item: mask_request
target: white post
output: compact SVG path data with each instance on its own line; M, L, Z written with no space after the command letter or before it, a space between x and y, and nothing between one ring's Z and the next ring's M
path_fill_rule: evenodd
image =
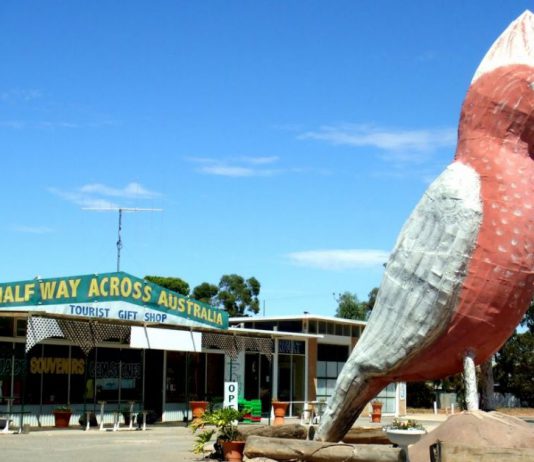
M165 385L162 388L162 412L161 421L164 422L166 421L166 398L167 386ZM167 383L167 356L168 352L164 350L163 361L163 366L162 370L163 376L163 384ZM145 327L145 333L146 331L146 325Z
M474 352L468 351L464 357L464 366L465 388L466 402L468 411L478 410L479 408L478 402L477 385L475 363L474 358L475 360Z
M434 414L437 415L438 411L437 413L437 403L438 402L434 401L433 406L434 410Z

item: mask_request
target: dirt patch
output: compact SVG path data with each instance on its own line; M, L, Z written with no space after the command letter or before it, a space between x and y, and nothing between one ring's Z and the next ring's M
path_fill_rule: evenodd
M410 460L414 462L427 462L429 455L429 446L439 441L448 442L478 448L490 447L501 448L534 448L534 429L522 420L515 417L497 412L467 411L449 417L446 421L423 437L420 441L409 448Z

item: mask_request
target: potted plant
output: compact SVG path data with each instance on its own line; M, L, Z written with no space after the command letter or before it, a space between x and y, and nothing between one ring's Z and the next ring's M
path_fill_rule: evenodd
M423 426L414 420L401 421L395 418L392 423L384 428L384 430L389 440L394 444L404 449L406 456L406 460L409 462L408 451L408 446L417 442L426 432Z
M242 458L245 441L239 439L238 422L244 415L244 411L240 411L234 408L220 408L215 410L205 412L198 420L192 422L191 426L194 434L198 429L202 428L201 432L197 434L193 448L193 452L197 454L202 454L205 446L211 439L216 432L215 455L218 458L234 462L241 461ZM213 425L216 428L206 428Z
M59 428L67 428L70 423L70 418L72 414L72 409L67 405L65 406L60 406L56 407L53 411L55 422L55 426Z
M198 400L192 400L188 402L191 410L193 419L192 421L193 423L199 420L206 411L209 405L208 401Z
M380 400L374 399L371 403L372 408L371 421L375 423L380 423L381 421L381 412L383 404Z
M285 416L289 403L287 402L278 401L278 399L273 397L272 401L272 405L275 418L273 424L274 425L283 425Z

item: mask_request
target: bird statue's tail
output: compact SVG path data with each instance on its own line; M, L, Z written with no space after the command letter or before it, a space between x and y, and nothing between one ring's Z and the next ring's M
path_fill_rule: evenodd
M349 376L340 377L336 388L336 392L330 399L326 410L321 419L322 424L315 435L315 440L326 441L340 441L349 430L357 418L362 412L369 401L373 399L387 384L377 378L373 378L367 379L365 374L355 374L354 380ZM334 416L342 416L342 420L338 419L334 419Z

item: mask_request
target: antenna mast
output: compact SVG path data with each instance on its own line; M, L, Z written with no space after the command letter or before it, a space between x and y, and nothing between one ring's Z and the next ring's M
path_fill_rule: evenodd
M162 212L164 209L154 208L137 208L115 207L88 207L86 208L82 208L82 210L103 211L119 211L118 230L118 239L116 244L117 248L117 272L121 271L120 270L120 256L122 247L123 247L121 235L122 227L122 216L123 212L143 212L147 211L156 212Z

